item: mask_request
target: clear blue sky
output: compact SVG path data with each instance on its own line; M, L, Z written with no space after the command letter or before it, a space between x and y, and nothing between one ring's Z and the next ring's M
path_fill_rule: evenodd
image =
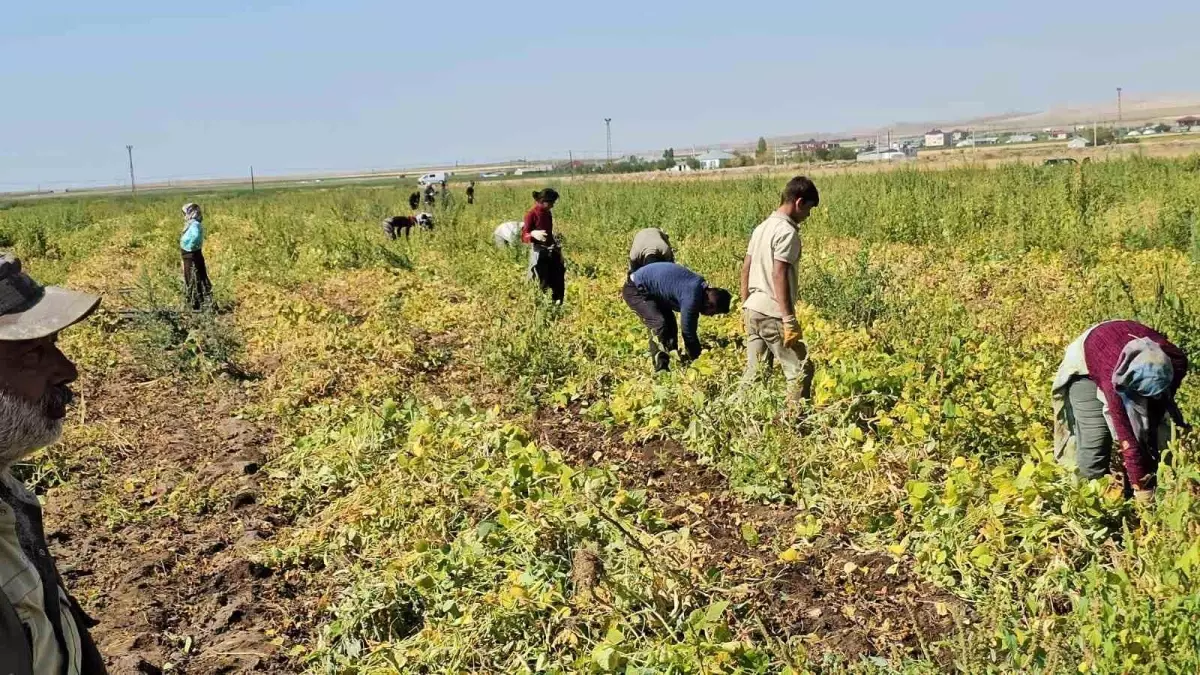
M901 120L943 119L1105 100L1119 84L1131 93L1200 91L1200 6L1193 2L1132 3L1016 0L975 9L967 2L630 2L388 2L365 0L314 2L64 0L7 3L0 29L0 190L42 185L109 183L125 180L125 144L133 144L139 179L242 175L252 163L260 173L393 167L424 162L467 161L604 151L604 117L612 117L615 149L632 151L780 134L882 125Z

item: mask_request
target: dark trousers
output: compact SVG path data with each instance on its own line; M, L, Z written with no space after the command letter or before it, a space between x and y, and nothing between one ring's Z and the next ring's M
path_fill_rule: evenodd
M664 371L669 369L669 352L678 348L678 327L674 312L670 307L651 296L630 280L627 280L622 290L622 296L626 303L650 330L649 351L656 371Z
M629 266L629 272L630 274L647 265L658 262L674 262L673 256L656 253L652 253L631 260Z
M204 257L201 250L191 252L182 251L182 262L187 304L194 310L199 310L204 302L211 299L211 283L208 276Z
M560 248L546 248L535 246L532 252L534 259L531 270L538 281L542 291L550 290L553 301L561 303L565 296L565 265Z

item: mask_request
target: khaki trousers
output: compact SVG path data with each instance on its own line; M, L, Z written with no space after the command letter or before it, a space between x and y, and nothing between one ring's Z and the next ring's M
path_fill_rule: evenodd
M750 309L743 309L744 319L747 335L747 364L741 383L742 388L754 383L757 376L759 363L764 361L769 371L773 360L778 360L782 368L787 384L789 397L809 398L815 369L812 361L808 357L806 346L802 341L797 349L787 348L783 342L783 322L778 318L768 316Z

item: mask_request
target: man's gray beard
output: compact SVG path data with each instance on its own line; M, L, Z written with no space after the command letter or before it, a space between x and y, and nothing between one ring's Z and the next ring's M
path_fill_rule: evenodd
M36 450L53 444L61 437L63 420L50 420L45 412L47 400L43 399L37 403L32 403L0 388L0 470L6 470L13 464Z

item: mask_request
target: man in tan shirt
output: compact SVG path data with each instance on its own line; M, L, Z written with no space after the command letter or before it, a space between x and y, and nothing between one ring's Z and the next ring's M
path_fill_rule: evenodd
M39 501L10 471L10 467L37 449L53 444L60 436L68 403L73 399L69 384L77 378L76 366L56 347L58 332L87 317L101 301L95 296L56 287L43 287L22 271L20 261L9 255L0 255L0 675L97 675L105 673L104 662L86 630L92 623L65 589L46 541Z
M801 329L795 317L794 304L797 292L796 270L801 252L799 226L819 203L819 194L815 185L807 177L799 176L790 180L783 190L780 206L752 232L741 274L741 297L747 335L747 365L742 381L742 387L755 381L759 360L765 360L769 366L772 359L779 360L788 384L789 397L807 398L810 394L814 369L802 339Z

